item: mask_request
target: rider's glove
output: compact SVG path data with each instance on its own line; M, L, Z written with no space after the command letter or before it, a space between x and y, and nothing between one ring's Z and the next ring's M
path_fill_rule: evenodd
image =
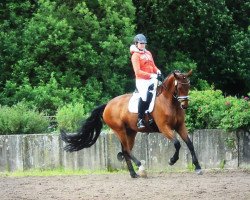
M151 74L150 77L152 80L153 78L157 79L157 74Z
M163 78L160 70L157 70L157 75L158 85L161 85L162 84Z
M157 73L157 75L161 75L162 74L160 70L158 68Z

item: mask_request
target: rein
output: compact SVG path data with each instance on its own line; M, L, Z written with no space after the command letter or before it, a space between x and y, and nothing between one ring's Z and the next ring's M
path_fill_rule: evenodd
M175 91L173 95L173 97L179 101L179 102L189 100L189 96L178 96L178 90L177 88L178 84L185 85L190 84L190 80L187 81L189 82L181 82L177 80L175 80ZM157 94L158 97L162 92L162 89L165 89L165 91L168 91L167 85L166 87L165 84L162 82L158 87L162 88L161 89Z

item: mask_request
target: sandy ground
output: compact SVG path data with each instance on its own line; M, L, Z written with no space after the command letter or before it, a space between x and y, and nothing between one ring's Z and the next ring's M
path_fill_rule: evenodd
M250 171L233 171L207 171L202 175L198 175L194 173L149 173L148 178L144 179L143 178L133 179L127 174L88 175L76 176L64 176L42 177L0 177L0 200L47 200L51 199L70 200L88 200L118 200L122 199L159 200L165 199L178 200L192 200L196 199L203 200L225 199L230 200L250 200Z

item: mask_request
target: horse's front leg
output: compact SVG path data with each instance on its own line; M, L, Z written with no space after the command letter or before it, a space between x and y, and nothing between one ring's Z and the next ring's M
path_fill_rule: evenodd
M169 160L169 164L172 165L174 165L179 158L179 151L181 147L181 145L179 141L176 137L172 130L169 126L165 125L164 121L162 124L163 124L162 127L160 123L160 125L158 125L160 129L160 132L167 138L172 142L173 142L175 148L175 152L171 159Z
M174 145L175 149L175 152L172 158L170 159L169 164L170 165L174 165L179 158L179 152L181 145L178 139L177 138L173 138L172 141Z
M196 153L195 153L193 144L189 137L187 135L187 139L185 140L184 140L188 147L190 151L192 158L192 162L195 166L195 170L197 174L201 175L202 173L201 167L196 156Z
M192 162L195 166L195 170L197 174L201 175L202 173L201 167L196 156L196 155L193 144L188 135L187 129L184 123L177 131L181 137L185 142L187 146L190 151L192 158Z

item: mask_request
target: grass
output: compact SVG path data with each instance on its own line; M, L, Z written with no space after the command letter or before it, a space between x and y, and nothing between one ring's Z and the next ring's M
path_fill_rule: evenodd
M112 172L107 171L109 170L83 170L85 169L76 170L59 168L57 169L45 169L47 170L41 169L34 169L21 171L5 172L0 172L0 177L6 176L11 177L17 177L38 176L63 176L76 175L80 175L99 174L107 174L114 173L114 171ZM116 170L115 173L125 173L125 171L123 170Z
M22 171L4 172L0 172L0 177L39 177L58 176L62 176L81 175L88 175L93 174L97 175L114 174L129 174L128 170L110 170L112 171L104 170L83 170L85 169L77 170L59 168L57 169L45 169L47 170L41 169L34 169ZM194 168L192 164L191 164L186 168L188 169L173 169L169 168L162 170L148 170L146 169L148 173L184 173L182 172L188 173L192 173L194 172ZM219 168L215 168L217 169L204 169L202 170L213 172L226 172L230 169L227 170ZM244 171L246 172L250 172L250 168L249 167L245 167L245 168L234 169L237 170Z
M187 168L188 171L191 172L195 171L195 165L192 163L188 163Z
M80 175L87 175L94 174L98 175L113 174L124 174L129 173L129 171L125 169L119 169L99 170L91 170L81 169L77 170L60 168L55 168L57 169L34 169L26 170L22 171L22 170L10 172L0 172L0 177L23 177L32 176L37 177L56 176L61 176ZM188 169L184 170L167 168L163 170L148 170L146 169L148 173L169 173L173 172L177 173L193 171ZM133 168L137 171L136 172L138 171L138 167Z

